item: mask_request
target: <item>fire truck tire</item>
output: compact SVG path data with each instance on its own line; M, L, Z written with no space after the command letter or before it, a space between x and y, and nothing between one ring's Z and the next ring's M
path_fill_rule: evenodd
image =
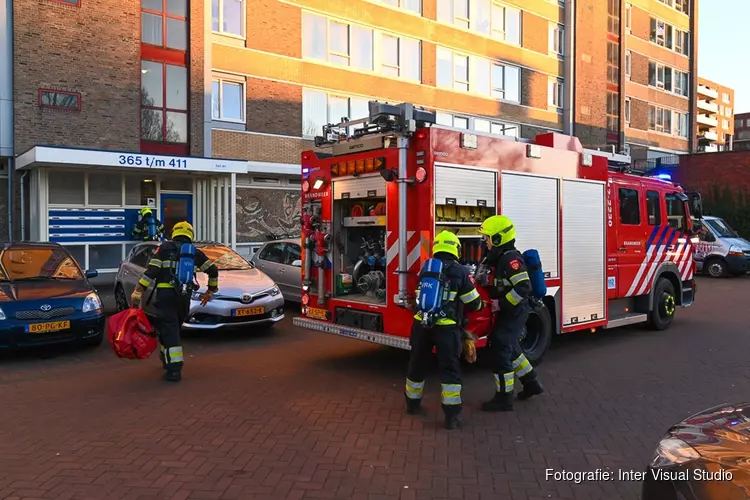
M527 358L533 365L537 365L541 363L543 358L550 346L552 339L552 322L550 313L546 306L541 302L534 301L532 304L532 309L527 320L525 328L520 340L521 347Z
M710 259L704 264L704 268L706 272L710 277L715 278L722 278L728 275L728 269L727 264L722 260L724 259L714 257Z
M676 299L674 286L669 279L662 277L657 281L653 297L654 303L653 308L649 316L649 326L655 330L666 330L671 324L674 319L676 310Z

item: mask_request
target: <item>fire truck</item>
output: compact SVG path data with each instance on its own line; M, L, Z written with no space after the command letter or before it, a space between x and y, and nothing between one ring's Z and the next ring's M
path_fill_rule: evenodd
M520 343L531 361L539 363L554 335L644 323L659 331L670 327L678 308L692 305L696 291L693 256L695 239L688 194L670 181L632 173L618 155L583 149L577 138L556 133L539 134L532 141L436 125L436 114L406 103L395 105L371 101L366 118L325 125L321 136L315 138L315 149L302 152L302 313L292 321L299 327L408 350L419 271L430 254L434 236L445 229L456 233L462 242L462 262L473 273L481 262L484 242L477 230L484 219L499 213L510 217L517 230L517 249L538 249L548 290L543 300L535 301ZM490 307L469 315L466 329L478 338L477 347L484 347L494 319ZM484 301L490 302L486 289L478 287Z

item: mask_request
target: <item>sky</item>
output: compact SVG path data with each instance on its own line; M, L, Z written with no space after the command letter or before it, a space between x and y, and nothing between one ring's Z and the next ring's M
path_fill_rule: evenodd
M750 64L743 62L744 44L737 41L745 40L748 27L747 21L750 17L750 0L702 0L699 5L699 36L698 56L699 76L734 89L735 93L735 113L750 112ZM712 4L721 4L720 8L716 5L708 7Z

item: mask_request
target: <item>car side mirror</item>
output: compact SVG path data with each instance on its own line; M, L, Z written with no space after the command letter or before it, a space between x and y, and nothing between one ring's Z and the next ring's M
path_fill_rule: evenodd
M302 261L299 259L296 260L292 262L292 266L297 267L301 267L302 265Z
M96 278L98 275L98 271L96 270L86 270L85 273L86 278L90 279L92 278Z
M710 232L706 232L704 237L705 241L710 242L715 242L716 240L715 236L711 233Z

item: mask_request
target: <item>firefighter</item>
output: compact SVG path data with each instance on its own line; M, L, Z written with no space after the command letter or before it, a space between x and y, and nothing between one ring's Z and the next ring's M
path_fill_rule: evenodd
M185 255L180 253L182 244L194 242L194 230L190 223L185 221L176 223L172 231L171 239L164 242L158 247L149 263L146 271L139 281L131 297L131 302L135 308L140 305L143 291L155 283L155 295L153 319L155 328L159 335L161 346L161 359L165 369L164 380L176 382L180 381L184 359L180 338L181 326L189 311L191 295L196 288L191 274L189 280L191 283L183 291L177 276L178 262ZM205 307L218 289L218 269L199 249L195 249L194 257L189 266L191 273L194 267L209 275L207 291L201 295L201 305Z
M542 393L543 389L537 378L536 372L520 348L519 340L530 312L529 299L532 289L526 264L522 255L515 247L516 232L512 222L507 216L497 215L485 219L478 232L483 235L489 251L484 264L494 271L494 283L489 283L489 293L494 305L496 300L499 308L489 339L496 389L494 397L482 405L483 411L513 411L514 380L516 375L524 386L517 396L520 401Z
M134 227L132 233L133 239L145 241L154 241L163 239L165 228L161 221L156 218L151 209L147 207L143 207L140 212L141 218Z
M408 414L419 414L424 413L421 404L428 362L434 346L436 348L441 380L441 402L445 417L445 427L450 430L461 426L460 412L462 407L460 361L463 340L462 325L463 309L456 299L458 298L463 305L474 310L482 309L483 303L479 294L469 276L468 270L457 262L460 257L461 244L457 236L449 231L444 231L436 236L432 247L433 257L443 262L444 276L448 285L441 313L433 326L422 325L423 315L420 311L415 314L410 339L411 349L405 388L406 409ZM418 302L421 289L416 289Z

